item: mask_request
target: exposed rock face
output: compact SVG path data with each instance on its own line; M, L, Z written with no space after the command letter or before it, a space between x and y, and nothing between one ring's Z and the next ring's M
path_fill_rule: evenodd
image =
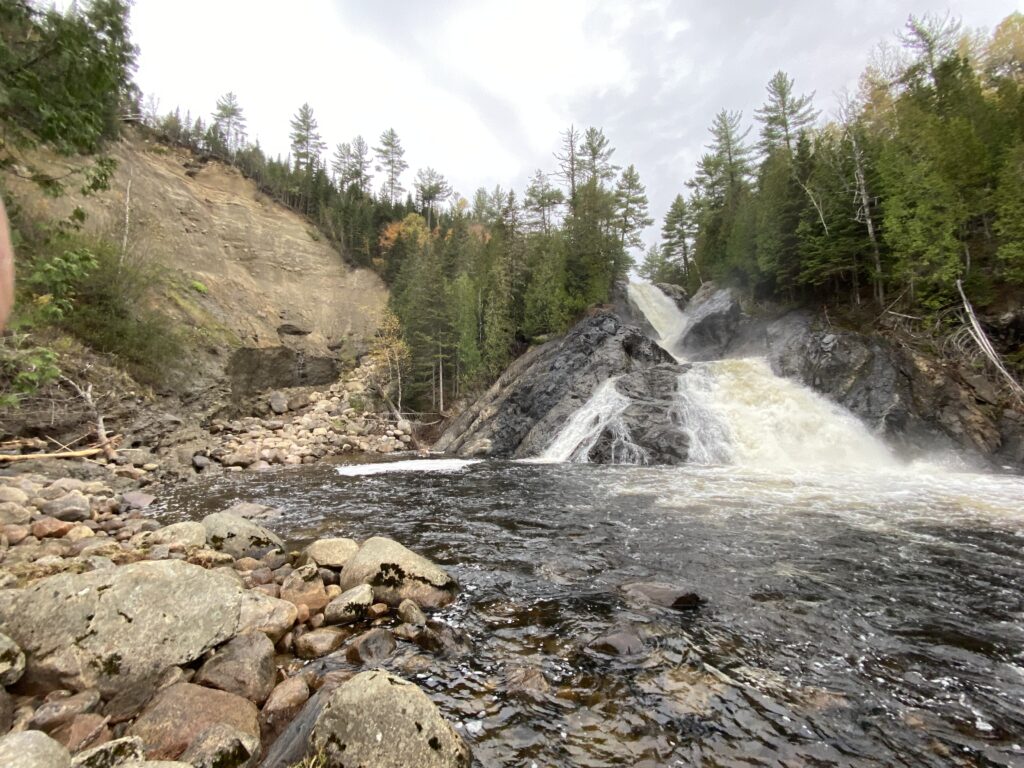
M340 587L347 591L361 584L370 584L376 600L396 606L406 599L411 599L419 605L428 608L439 608L453 601L458 584L444 570L426 558L409 550L397 542L383 537L371 537L348 562L341 576Z
M744 317L738 313L738 304L729 290L715 290L709 283L691 300L688 311L702 322L692 322L680 344L688 356L698 359L750 356L766 356L776 374L798 380L852 411L874 429L878 429L903 452L918 452L955 447L966 450L969 456L992 458L1012 442L1015 434L998 408L988 402L983 381L975 385L962 379L954 369L879 337L820 326L808 312L792 311L773 319Z
M440 714L428 697L415 685L380 669L358 674L332 693L317 720L312 733L310 755L322 749L330 768L352 765L374 766L378 768L466 768L470 765L471 751L456 731Z
M704 284L689 303L688 308L689 321L685 335L679 341L679 349L672 350L673 353L684 353L688 359L699 360L717 359L723 357L726 350L735 337L741 321L742 314L739 300L730 288L719 289L711 282Z
M487 393L453 422L434 446L438 450L464 456L489 456L523 458L539 455L575 411L587 401L601 383L614 376L673 362L671 356L635 327L627 324L611 311L605 309L585 318L563 337L531 350L512 364Z
M8 591L0 602L0 621L26 654L25 684L31 687L84 689L97 688L105 695L136 684L153 683L168 667L189 663L235 634L238 624L242 589L237 582L221 574L175 560L143 562L76 575L62 574L43 579L24 589Z

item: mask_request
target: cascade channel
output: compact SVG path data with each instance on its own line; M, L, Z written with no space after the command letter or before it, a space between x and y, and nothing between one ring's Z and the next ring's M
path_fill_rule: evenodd
M731 465L768 470L827 468L894 469L901 465L881 439L853 414L799 383L775 375L764 358L740 358L691 363L679 350L689 324L689 316L670 298L651 283L633 282L628 286L628 297L654 330L655 340L681 364L675 420L689 440L689 462L701 465ZM607 429L620 449L614 455L616 463L645 463L645 451L633 445L619 418L630 403L615 387L615 379L608 379L568 421L542 455L543 460L585 462L590 451Z

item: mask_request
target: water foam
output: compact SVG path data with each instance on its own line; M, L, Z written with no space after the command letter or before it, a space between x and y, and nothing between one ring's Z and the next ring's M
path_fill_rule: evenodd
M370 464L357 464L336 466L335 470L338 475L349 477L367 476L390 473L407 472L449 473L461 471L476 463L480 460L444 459L412 459Z

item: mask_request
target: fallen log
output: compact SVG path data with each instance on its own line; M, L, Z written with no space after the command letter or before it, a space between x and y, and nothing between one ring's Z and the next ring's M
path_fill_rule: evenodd
M0 454L0 462L8 462L25 461L35 459L63 459L86 458L105 453L120 440L120 435L107 439L105 446L97 446L79 450L42 453L12 454Z

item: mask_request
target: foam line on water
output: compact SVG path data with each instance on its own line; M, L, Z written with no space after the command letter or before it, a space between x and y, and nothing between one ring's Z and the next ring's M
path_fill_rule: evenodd
M479 463L479 460L445 459L414 459L372 464L356 464L339 466L334 469L338 475L348 477L368 476L381 474L402 472L435 473L452 473L461 471L472 465Z

